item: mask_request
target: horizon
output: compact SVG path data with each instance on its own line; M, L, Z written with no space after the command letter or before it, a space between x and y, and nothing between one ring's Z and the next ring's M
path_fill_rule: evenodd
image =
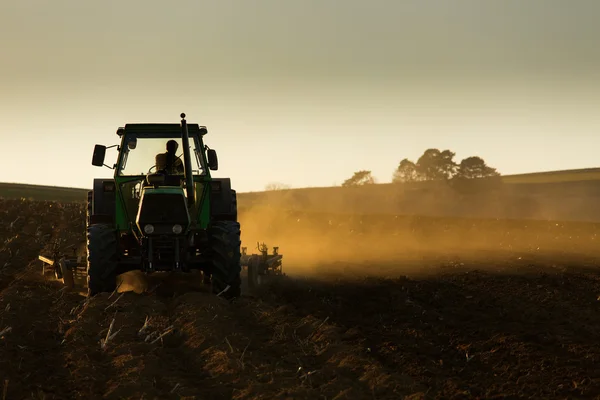
M508 178L533 175L556 174L566 173L587 172L593 171L600 172L600 167L590 167L586 168L581 168L562 170L549 170L529 172L504 175L500 176L504 178ZM59 186L40 184L35 184L19 182L14 182L2 181L0 184L28 186L35 186L62 189L85 190L91 190L91 184L90 187ZM321 188L325 189L330 188L341 187L341 183L337 185L315 186L293 187L288 187L277 189L271 189L274 190L287 190ZM258 193L268 191L264 188L259 190L243 191L237 191L238 194L249 193ZM390 181L391 182L377 182L371 184L375 185L390 185L394 183ZM409 184L414 184L425 183L427 182L405 182Z
M208 126L207 144L219 153L220 168L214 176L229 177L239 192L261 191L270 183L279 182L294 188L338 186L359 170L371 170L378 183L390 183L395 168L404 157L414 161L428 148L449 149L456 153L455 161L478 155L503 175L596 167L600 136L600 28L595 20L600 3L588 0L570 4L554 0L509 1L481 3L474 0L459 0L451 5L439 0L398 2L381 0L369 2L349 1L342 6L330 0L285 4L276 1L199 3L186 1L175 7L153 2L132 1L125 4L112 0L98 4L84 4L70 0L51 3L35 0L29 3L5 2L0 7L4 61L0 66L2 87L0 133L5 144L0 150L5 167L0 173L1 182L85 188L96 178L112 177L112 171L90 165L94 144L117 144L116 128L131 122L179 123L179 113L185 112L189 122Z

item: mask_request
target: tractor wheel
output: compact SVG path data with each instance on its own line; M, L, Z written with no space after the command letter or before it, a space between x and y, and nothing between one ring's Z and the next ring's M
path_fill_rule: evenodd
M232 200L233 219L234 218L236 221L238 217L238 211L237 205L238 207L237 200L237 194L236 190L231 190Z
M213 293L217 294L222 293L222 296L228 299L241 296L241 266L240 262L241 254L240 226L239 222L231 221L216 221L208 228L210 250L208 255L211 259L211 281Z
M88 298L102 292L111 292L115 290L116 286L116 255L117 247L115 230L108 226L103 224L95 224L88 227L87 234L87 272Z
M86 217L86 221L87 225L90 225L90 221L92 213L92 202L93 192L91 191L89 191L87 195L87 202Z

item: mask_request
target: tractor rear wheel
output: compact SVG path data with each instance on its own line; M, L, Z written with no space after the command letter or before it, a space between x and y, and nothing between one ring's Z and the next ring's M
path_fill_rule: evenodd
M209 256L211 259L211 283L213 293L217 294L222 293L222 296L228 299L239 297L241 293L241 266L240 262L241 254L240 248L241 244L241 235L239 222L233 221L214 221L208 229L209 241Z
M116 271L117 263L116 259L117 247L115 230L107 225L101 224L95 224L88 227L87 234L87 272L88 298L102 292L111 292L115 290L116 286Z
M90 225L90 223L92 212L92 207L93 191L88 191L87 198L86 218L86 221L87 225Z

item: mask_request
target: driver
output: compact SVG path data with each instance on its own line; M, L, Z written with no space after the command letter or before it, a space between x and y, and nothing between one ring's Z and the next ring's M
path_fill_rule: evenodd
M157 154L155 158L156 168L157 172L162 170L168 174L182 174L184 171L184 167L182 161L176 156L176 152L178 148L178 143L174 140L169 140L166 145L167 152Z

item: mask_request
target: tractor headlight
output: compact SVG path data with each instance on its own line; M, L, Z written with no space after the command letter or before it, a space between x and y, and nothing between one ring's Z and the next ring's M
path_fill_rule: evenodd
M154 226L150 224L146 224L144 227L144 232L147 234L152 234L154 231Z
M172 229L173 233L176 234L180 234L183 230L182 226L178 224L175 224Z

